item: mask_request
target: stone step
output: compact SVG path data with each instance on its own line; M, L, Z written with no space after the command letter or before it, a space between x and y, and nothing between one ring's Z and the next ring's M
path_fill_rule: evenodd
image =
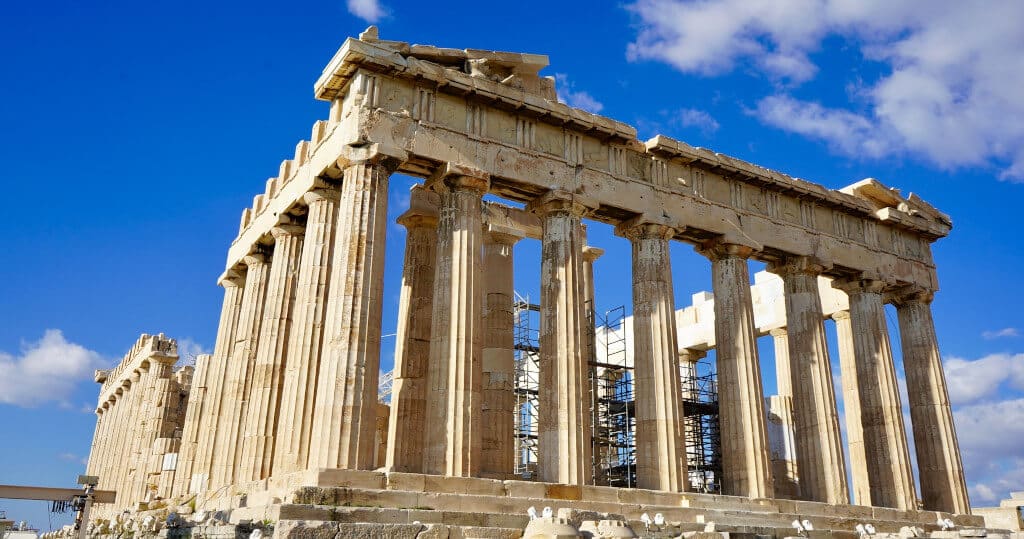
M382 523L364 522L341 522L298 520L285 519L278 522L273 536L278 539L499 539L521 539L522 529L449 525L441 524Z

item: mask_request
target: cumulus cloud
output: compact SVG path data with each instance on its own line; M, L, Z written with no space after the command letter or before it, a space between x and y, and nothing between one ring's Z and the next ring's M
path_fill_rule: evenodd
M5 352L0 352L0 403L31 407L50 401L69 407L68 399L78 383L90 379L95 369L102 366L101 355L77 344L67 341L60 330L48 329L39 341L22 344L22 350L17 357Z
M599 113L605 106L587 92L580 90L575 90L574 85L565 74L558 73L556 76L557 96L560 101L572 107L582 109L592 113Z
M1011 337L1016 337L1020 336L1019 329L1011 327L1007 327L999 330L985 331L982 333L982 337L989 340L998 338Z
M762 96L753 112L767 124L827 142L835 151L851 155L873 157L911 153L945 169L967 166L999 166L1002 179L1024 181L1024 98L1018 89L1024 86L1024 36L1017 23L1024 18L1024 3L1013 0L958 2L954 0L912 0L901 2L870 0L640 0L630 6L640 22L640 31L626 52L631 59L663 61L684 72L707 76L729 73L741 65L774 80L774 95ZM824 40L835 37L854 48L865 60L882 64L881 74L853 96L859 102L831 107L792 96L795 87L822 74L812 59L826 44ZM830 74L830 80L851 82Z
M205 354L210 354L211 350L190 337L185 337L177 340L177 346L179 358L183 361L184 364L194 365L197 356Z
M969 404L987 398L991 399L997 397L1002 387L1024 391L1024 354L992 354L979 359L970 360L954 357L946 358L944 363L950 400L954 405Z
M689 108L685 108L678 111L675 121L682 127L696 127L706 134L712 133L718 130L720 124L708 113L701 110Z
M382 6L379 0L347 0L347 8L349 13L366 21L371 23L375 23L382 19L387 13L386 9Z

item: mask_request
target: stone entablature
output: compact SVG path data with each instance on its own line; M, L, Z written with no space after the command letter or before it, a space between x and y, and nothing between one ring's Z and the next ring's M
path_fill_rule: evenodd
M143 368L148 368L149 360L169 361L172 365L178 358L176 341L167 337L163 334L153 335L143 334L115 368L106 370L97 370L94 375L95 381L101 384L98 407L102 407L104 403L113 399L114 393L128 382L133 372Z
M402 161L397 171L428 178L440 163L455 163L484 171L492 178L489 192L523 203L552 188L571 192L597 206L587 217L614 224L636 215L650 215L680 228L674 239L699 243L715 236L757 248L756 258L774 262L788 255L812 255L827 263L826 273L837 276L863 275L895 283L938 288L929 243L949 233L951 220L915 195L905 197L874 180L865 180L836 191L662 136L641 143L630 126L560 104L544 92L531 92L458 69L454 64L473 62L536 66L547 62L542 56L478 51L454 51L389 42L348 39L316 85L317 97L332 102L331 120L315 124L312 141L298 143L295 157L281 164L279 177L267 181L267 189L243 215L241 231L228 256L229 269L256 246L265 243L279 216L302 207L301 195L317 181L339 177L342 166L372 145ZM421 106L423 92L428 92L430 107ZM519 80L537 76L519 73Z

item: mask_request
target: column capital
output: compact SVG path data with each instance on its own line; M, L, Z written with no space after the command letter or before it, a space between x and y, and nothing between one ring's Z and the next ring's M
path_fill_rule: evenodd
M619 223L614 229L614 233L620 237L624 237L633 241L644 239L663 239L667 240L672 238L681 230L686 227L676 227L666 224L657 222L643 216L639 216Z
M888 287L886 282L878 279L854 277L854 278L837 279L832 281L833 288L840 290L848 294L861 293L869 293L880 294Z
M767 264L767 271L782 276L796 273L800 273L818 276L824 271L830 268L831 264L816 257L808 256L786 256L778 261Z
M705 350L700 350L692 348L684 348L678 352L680 360L690 363L695 363L706 357L708 352Z
M356 147L347 145L344 155L337 160L340 168L344 169L352 165L365 164L382 166L390 173L398 169L401 164L408 160L408 152L400 148L377 143L371 143Z
M242 258L243 263L248 267L251 267L264 264L267 262L268 257L262 250L260 251L254 252L247 255Z
M217 283L220 286L225 288L232 287L240 287L244 285L244 273L235 268L229 268L218 278Z
M585 216L598 207L597 202L584 196L564 191L551 190L528 203L525 210L542 216L552 213L570 213L579 217Z
M898 307L918 303L927 305L931 303L934 297L935 290L928 289L918 285L908 285L889 291L885 296L886 303L892 303Z
M788 336L788 329L784 327L776 328L769 331L769 335L773 337L779 337Z
M282 238L290 236L302 236L305 232L305 226L293 223L281 223L271 228L270 232L277 242Z
M303 194L301 198L308 206L323 200L334 201L338 201L341 191L340 184L335 184L317 181L317 186L313 189Z
M455 191L464 190L476 192L481 195L486 194L490 187L490 175L485 171L465 165L448 162L442 165L429 177L425 183L426 188L433 191L440 191L447 189Z
M484 241L487 243L498 244L508 246L512 246L525 237L522 234L509 228L491 225L485 227Z
M603 249L591 246L585 246L583 250L583 256L585 261L589 263L593 263L605 253L605 250Z
M712 260L718 260L734 258L738 258L747 259L759 249L752 246L736 243L732 243L718 239L714 239L696 246L695 249L698 253Z
M844 320L850 320L850 314L848 310L844 310L842 311L838 311L830 315L830 318L835 321Z
M438 216L435 214L430 214L422 211L410 209L397 218L396 222L410 230L416 228L436 228L438 221Z

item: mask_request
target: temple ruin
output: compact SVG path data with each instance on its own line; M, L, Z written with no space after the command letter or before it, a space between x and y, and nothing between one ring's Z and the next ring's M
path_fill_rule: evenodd
M440 48L379 39L375 28L343 44L313 88L331 109L245 210L219 282L225 292L214 352L174 374L174 343L145 335L115 371L104 372L89 470L118 500L94 510L106 531L120 515L164 511L205 526L272 521L281 536L306 526L337 533L347 527L373 535L411 537L429 528L464 537L568 536L619 533L657 513L666 529L794 535L790 521L809 518L817 529L851 533L856 523L872 523L881 532L940 536L943 518L960 527L985 526L971 511L930 308L938 283L930 245L951 231L951 219L921 199L867 179L837 191L663 136L640 142L631 126L558 103L553 79L538 74L549 62L542 55ZM593 265L602 250L586 241L587 220L609 224L632 245L632 308L628 323L628 377L598 351L612 335L595 330ZM389 176L397 173L421 178L399 223L407 229L394 369L388 406L378 400ZM629 380L631 458L625 487L608 479L611 446L595 440L604 394L595 389L595 380ZM691 456L701 422L693 423L695 364L714 349L714 415L716 469L709 471ZM707 258L714 288L677 312L669 242L685 242ZM514 247L520 240L541 242L540 295L535 304L516 299L512 273ZM905 429L884 305L896 307L913 430ZM842 442L824 321L837 323L848 445ZM779 394L765 402L756 338L769 333L775 339ZM513 330L522 308L538 316L537 343L521 346ZM522 377L531 377L532 435L519 436ZM751 286L748 259L766 262L769 270ZM916 493L907 437L914 439L921 494ZM516 358L528 347L535 370L523 371ZM772 451L772 428L780 429L787 449ZM533 519L527 509L555 508ZM534 460L522 461L525 439Z

